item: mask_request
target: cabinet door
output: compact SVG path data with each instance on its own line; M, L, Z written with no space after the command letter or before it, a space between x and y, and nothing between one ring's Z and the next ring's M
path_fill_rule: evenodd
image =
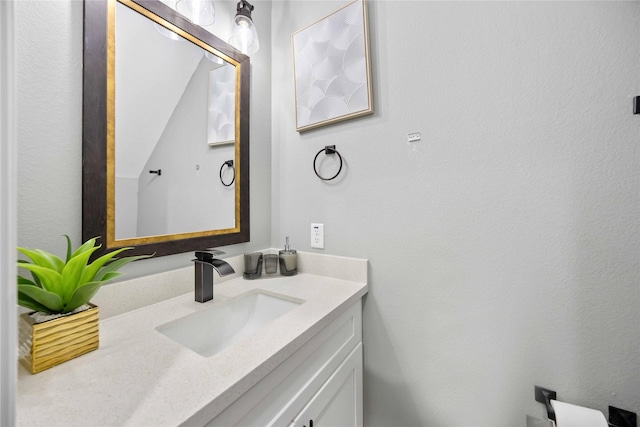
M362 343L359 344L337 369L294 420L292 426L299 427L361 427L363 423L363 397L362 382L363 368Z
M359 300L316 335L247 392L206 425L208 427L286 427L307 405L362 340L362 310L361 301ZM188 422L184 424L196 425L196 422Z

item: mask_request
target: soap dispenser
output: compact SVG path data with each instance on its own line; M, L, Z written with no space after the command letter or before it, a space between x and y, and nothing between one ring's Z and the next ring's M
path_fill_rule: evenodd
M284 276L292 276L297 274L297 251L290 248L289 241L289 237L287 236L284 250L279 250L279 256L280 274Z

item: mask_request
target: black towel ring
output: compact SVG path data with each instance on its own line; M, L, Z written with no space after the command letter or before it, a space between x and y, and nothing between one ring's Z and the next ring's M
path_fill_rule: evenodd
M330 146L325 146L325 148L320 150L314 157L313 166L315 174L322 180L327 181L335 179L340 173L342 169L343 165L343 160L339 152L335 148L335 144ZM316 164L318 156L323 152L327 155L337 154L340 160L340 164L339 168L337 172L333 177L327 178L323 177L318 173Z
M220 176L220 180L223 185L228 187L232 185L234 183L235 179L235 172L234 161L232 160L228 160L223 163L220 169L219 176ZM222 177L223 171L223 170L225 166L227 166L233 170L233 177L230 183L225 183Z

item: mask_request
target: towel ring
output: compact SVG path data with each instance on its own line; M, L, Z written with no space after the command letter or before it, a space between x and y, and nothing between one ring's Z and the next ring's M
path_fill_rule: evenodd
M228 187L232 185L234 183L235 179L235 172L234 161L232 160L228 160L223 163L220 169L219 175L221 183L225 186ZM230 183L225 183L222 176L223 172L223 170L225 166L227 166L233 170L233 177Z
M335 148L335 144L330 146L325 146L325 148L320 150L314 157L313 166L316 176L322 180L327 181L335 179L340 173L342 169L343 165L343 160L339 152ZM316 164L318 156L323 152L327 155L337 154L340 160L340 165L338 170L336 174L330 178L326 178L322 176L318 173Z

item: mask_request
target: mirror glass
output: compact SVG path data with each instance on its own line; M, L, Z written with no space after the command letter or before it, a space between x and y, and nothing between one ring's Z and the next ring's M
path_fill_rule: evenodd
M249 58L157 0L85 0L85 26L83 132L83 239L102 236L103 250L134 245L134 252L164 255L249 240L248 195L248 146Z
M116 3L115 17L115 240L149 236L197 232L205 230L233 229L235 225L235 191L234 168L224 163L235 158L235 98L236 76L235 66L160 25L121 3Z

